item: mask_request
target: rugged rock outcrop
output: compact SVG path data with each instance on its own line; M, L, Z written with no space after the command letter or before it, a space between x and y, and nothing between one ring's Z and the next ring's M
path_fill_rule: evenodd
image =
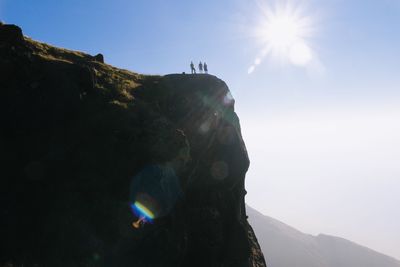
M212 75L188 75L144 76L104 64L102 55L94 56L50 46L24 37L20 29L13 25L0 25L0 94L2 102L0 106L1 128L0 143L3 167L0 182L0 233L1 239L0 264L35 266L237 266L266 266L253 231L246 219L244 200L244 178L250 162L241 136L239 121L234 111L234 102L225 83ZM182 193L171 211L138 229L132 228L132 222L136 219L130 208L130 185L134 177L148 166L166 162L180 154L181 150L190 151L191 159L178 175Z

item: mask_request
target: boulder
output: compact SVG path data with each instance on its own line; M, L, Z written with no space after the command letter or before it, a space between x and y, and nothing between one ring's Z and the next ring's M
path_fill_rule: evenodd
M23 34L21 28L15 25L12 25L0 23L0 44L2 43L9 44L13 45L22 43L24 40Z
M104 58L103 54L100 53L94 56L94 60L101 63L104 63Z

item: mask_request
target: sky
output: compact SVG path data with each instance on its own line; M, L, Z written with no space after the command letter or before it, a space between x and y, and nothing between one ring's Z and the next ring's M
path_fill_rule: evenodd
M137 0L79 0L0 0L0 20L21 26L25 35L50 44L92 54L103 53L107 63L133 71L148 74L163 74L189 72L189 62L207 61L210 74L216 75L227 83L236 101L236 111L240 117L243 136L247 147L251 163L246 179L247 203L261 212L284 222L306 233L314 234L325 233L345 238L400 259L400 192L400 74L400 0L323 0L218 0L189 1Z

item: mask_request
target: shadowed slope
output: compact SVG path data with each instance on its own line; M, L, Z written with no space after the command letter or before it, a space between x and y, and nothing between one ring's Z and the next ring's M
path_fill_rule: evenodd
M0 107L2 127L0 143L5 160L1 184L0 208L2 216L0 223L0 235L5 245L0 254L0 263L9 262L17 264L45 266L250 266L266 266L253 232L245 217L244 198L244 177L250 162L241 136L238 118L234 111L234 102L225 83L212 75L184 75L146 76L115 68L103 63L102 55L94 57L83 53L57 48L25 38L18 27L11 25L0 25L0 95L3 103ZM129 187L133 178L150 166L166 162L181 154L181 150L190 151L191 160L185 168L177 174L183 194L168 214L137 230L130 224L136 219L130 210Z

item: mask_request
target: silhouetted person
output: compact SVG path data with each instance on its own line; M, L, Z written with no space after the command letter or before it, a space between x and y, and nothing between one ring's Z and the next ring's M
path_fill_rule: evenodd
M204 72L207 73L208 73L208 67L205 61L204 63L204 67L203 65L204 69Z
M199 67L199 72L202 73L203 69L203 65L201 61L200 60Z
M193 63L192 61L190 65L191 71L192 74L196 74L196 71Z

